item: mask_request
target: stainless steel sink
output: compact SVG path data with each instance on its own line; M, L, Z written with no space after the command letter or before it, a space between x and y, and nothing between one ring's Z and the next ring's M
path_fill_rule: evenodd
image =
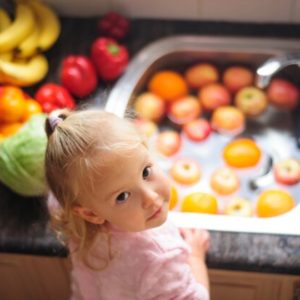
M159 40L142 49L132 60L125 73L116 84L109 95L105 109L123 117L125 112L132 105L136 96L145 90L147 81L154 72L161 69L170 68L181 70L195 62L206 61L215 63L221 70L230 64L237 63L249 66L254 70L258 70L257 75L258 84L265 86L273 75L279 72L284 76L293 81L300 86L300 71L299 67L300 47L300 40L245 38L217 38L201 36L177 36ZM300 209L300 184L290 189L297 202L296 208L286 214L276 217L263 219L255 217L247 218L218 215L211 215L175 212L171 212L170 216L178 226L203 228L204 227L212 230L282 234L291 234L300 235L300 226L295 225L299 223ZM277 110L270 108L263 116L248 124L246 133L254 137L266 153L270 153L274 159L292 156L300 158L300 153L295 142L292 130L293 124L290 112ZM228 140L228 137L216 140L210 140L211 144L218 142L219 147L211 146L220 150ZM243 193L250 197L261 191L253 191L246 187L246 183L242 182ZM205 160L205 154L194 154L188 151L182 154L187 155L191 154L195 159ZM270 175L266 180L266 187L272 187L274 180ZM215 166L206 162L206 170L212 170ZM200 185L193 188L200 190L206 189L205 185ZM160 157L159 161L164 169L167 164ZM255 176L259 170L255 169L251 176ZM213 162L213 154L209 153Z

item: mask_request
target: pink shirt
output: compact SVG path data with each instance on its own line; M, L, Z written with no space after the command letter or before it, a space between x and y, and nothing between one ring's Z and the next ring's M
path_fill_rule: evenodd
M114 258L104 270L100 271L92 270L83 264L75 254L71 255L73 264L72 279L72 300L167 300L209 300L208 290L196 281L191 271L188 261L189 248L180 235L177 228L167 220L162 226L141 232L137 232L133 233L114 230L112 233L111 244L111 248L114 254ZM107 249L107 244L100 237L96 241L93 253L98 253L92 258L95 263L99 262L99 255L104 254Z

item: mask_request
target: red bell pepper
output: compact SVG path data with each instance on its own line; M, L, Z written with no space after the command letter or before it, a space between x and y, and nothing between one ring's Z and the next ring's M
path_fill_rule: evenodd
M109 81L117 79L122 73L128 64L129 57L127 49L123 46L119 45L114 39L108 38L97 38L93 43L91 49L91 56L93 61L95 65L100 78Z
M78 97L84 97L90 94L96 89L97 85L97 75L96 70L90 58L86 56L82 55L70 55L65 58L62 63L61 74L60 74L62 85L68 89L71 94Z
M113 38L117 40L121 40L125 38L128 34L129 33L130 25L129 20L125 17L115 12L109 12L102 17L98 22L97 26L99 31L102 36L110 37Z
M38 89L35 95L35 99L41 104L43 111L44 112L48 113L56 109L67 108L73 109L75 106L75 102L73 98L66 88L62 86L52 83L46 83Z

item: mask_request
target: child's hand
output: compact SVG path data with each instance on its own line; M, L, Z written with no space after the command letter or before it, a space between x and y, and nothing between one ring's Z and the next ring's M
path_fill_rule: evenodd
M210 242L210 236L208 231L206 230L190 228L181 228L180 231L181 235L183 238L191 248L192 252L191 255L199 257L204 260L206 252L208 251Z

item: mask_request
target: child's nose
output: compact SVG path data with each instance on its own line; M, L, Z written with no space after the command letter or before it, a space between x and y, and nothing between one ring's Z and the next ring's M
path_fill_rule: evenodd
M144 209L145 209L154 205L159 205L159 195L155 190L151 188L148 188L143 191L143 195L142 204Z

